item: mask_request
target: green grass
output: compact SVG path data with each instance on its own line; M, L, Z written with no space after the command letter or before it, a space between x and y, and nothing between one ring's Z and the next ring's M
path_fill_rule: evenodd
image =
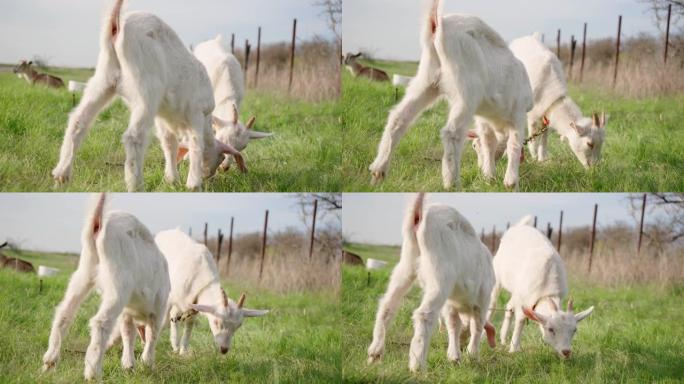
M580 88L572 86L569 93L586 114L603 109L609 114L602 161L598 166L588 171L584 169L566 144L560 142L559 137L555 132L549 135L549 148L550 160L542 164L532 163L530 158L521 165L520 190L524 192L591 192L684 191L684 130L681 123L684 119L684 94L674 97L639 100L616 96L610 93L584 87ZM342 107L345 114L345 126L342 185L345 191L442 191L440 130L446 122L447 110L445 101L440 102L422 114L399 144L391 160L390 170L384 183L378 186L370 186L370 173L367 169L375 157L377 148L389 111L395 104L395 91L391 84L372 83L367 80L354 78L346 71L343 77ZM461 183L463 191L506 191L503 182L506 160L498 162L496 180L490 183L482 177L477 165L475 152L468 145L464 153L461 170ZM416 63L379 61L372 64L393 74L415 75ZM399 97L403 97L403 90L399 91Z
M337 319L338 297L332 292L276 294L250 287L225 283L226 291L232 296L247 290L247 306L254 308L268 308L272 311L265 317L246 320L233 339L233 346L228 355L221 355L216 349L205 318L201 316L191 338L191 356L181 357L172 353L169 341L168 326L163 331L156 352L156 366L150 369L137 362L134 371L124 372L120 367L121 346L115 346L105 355L103 382L162 383L217 382L266 383L340 382L340 329ZM62 347L60 360L55 371L41 374L42 356L46 349L54 308L63 296L70 271L76 260L74 256L31 253L22 253L22 258L44 265L65 269L57 277L45 280L41 294L37 276L17 273L8 270L0 269L0 372L0 382L33 383L71 383L83 381L84 353L89 341L88 321L94 314L99 304L99 295L91 295L83 305ZM136 358L140 356L142 346L138 340L136 347Z
M345 248L365 258L370 257L393 261L386 270L373 272L368 286L367 271L357 267L344 267L341 313L345 327L342 341L343 377L346 382L421 383L453 382L580 383L611 383L680 382L684 376L684 360L680 357L684 346L684 291L682 287L659 290L646 286L628 286L610 288L582 283L576 279L571 279L570 288L577 309L596 305L594 313L582 322L573 343L573 357L567 361L561 361L550 348L545 345L536 326L531 324L525 327L521 344L524 351L509 355L506 346L497 345L496 351L491 349L483 342L479 362L466 358L458 365L454 365L446 359L447 342L445 333L434 332L428 359L427 371L415 375L408 372L408 352L412 334L411 313L419 304L420 290L414 287L404 300L403 304L387 334L386 354L381 361L370 366L366 364L366 349L371 342L374 318L379 298L385 291L391 269L398 260L398 247L380 247L352 244ZM502 314L498 312L493 321L499 331ZM502 293L498 303L499 308L504 305L506 297Z
M75 158L72 182L65 186L56 187L50 173L56 164L69 112L72 108L72 97L69 91L32 87L11 73L0 73L0 151L0 188L4 191L125 191L123 163L125 158L121 137L127 127L129 111L121 101L117 101L99 116ZM274 137L250 143L244 154L249 170L247 175L238 173L234 168L227 172L221 173L204 183L204 190L209 192L308 191L341 191L340 177L341 149L339 121L340 107L339 102L308 103L261 91L250 90L247 94L243 106L243 116L257 115L256 129L276 133ZM187 174L187 162L181 165L181 182L171 186L163 181L163 156L157 139L153 134L145 161L144 179L146 191L186 191L184 185ZM68 80L85 81L93 72L89 70L58 69L50 72Z

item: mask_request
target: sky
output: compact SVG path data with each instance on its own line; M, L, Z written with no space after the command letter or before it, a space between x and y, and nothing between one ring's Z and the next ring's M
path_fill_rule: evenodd
M190 226L196 239L202 236L205 220L209 225L209 234L215 236L219 227L228 234L231 216L235 217L234 234L263 230L264 210L269 209L269 232L294 227L304 231L305 227L299 216L299 208L293 195L260 193L250 194L222 194L218 193L198 194L147 193L143 194L108 194L108 210L122 210L133 214L153 233L168 229L181 228L186 232ZM24 249L54 252L80 252L80 235L86 212L91 203L92 194L68 193L63 194L53 193L38 194L26 193L1 193L0 198L0 242L8 240L18 243ZM317 228L335 224L334 217L318 215Z
M506 41L537 32L544 33L547 44L555 42L557 31L560 27L562 40L568 42L573 33L581 44L584 21L588 23L588 39L616 36L617 31L618 15L623 15L623 36L635 35L642 31L657 33L646 5L635 0L480 0L476 1L454 0L443 0L444 14L453 13L464 13L478 16L500 33ZM372 54L376 58L417 61L420 57L419 34L425 0L343 0L343 43L345 52L355 52L361 50Z
M531 193L519 194L493 193L480 194L476 193L427 194L427 203L440 203L447 204L455 208L466 217L479 233L484 227L489 234L495 225L498 231L505 229L508 222L514 224L527 214L537 215L539 228L545 228L549 221L555 229L558 225L560 210L564 211L564 228L579 226L590 225L593 215L594 204L598 204L597 224L598 228L620 221L632 224L636 223L629 208L628 194L560 194L556 193L536 194ZM372 194L364 193L348 194L344 193L343 198L344 211L343 234L346 241L362 243L396 245L401 243L401 228L405 209L409 201L413 198L413 194ZM655 212L650 218L655 218L659 214Z
M128 0L128 9L146 11L157 15L174 29L186 46L212 38L221 32L230 42L230 33L236 33L236 45L243 46L246 38L256 47L258 25L262 27L262 43L291 40L292 20L298 18L298 39L306 39L315 35L330 36L324 21L319 15L321 10L313 5L314 0L195 0L191 1L171 0ZM97 59L101 21L110 0L0 0L0 63L13 63L39 55L48 59L50 65L84 67L94 67Z

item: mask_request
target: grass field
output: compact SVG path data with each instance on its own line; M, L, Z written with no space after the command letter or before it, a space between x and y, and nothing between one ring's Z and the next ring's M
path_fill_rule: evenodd
M56 164L69 112L72 108L72 97L69 91L32 87L9 72L0 72L0 150L0 188L4 191L125 191L123 163L125 158L121 137L127 127L129 111L121 101L117 101L98 117L75 159L72 182L67 186L55 187L50 172ZM232 169L205 182L204 190L209 192L310 191L341 191L340 174L341 150L339 120L339 102L308 103L265 92L248 90L243 106L243 120L254 114L258 117L255 129L275 133L274 137L250 143L244 153L249 172L246 176ZM146 191L186 191L184 184L187 176L187 162L181 165L181 184L169 185L163 181L163 158L158 139L151 139L145 162L144 178ZM49 72L68 80L86 81L92 72L88 70L57 69Z
M532 163L530 157L521 166L520 191L539 192L684 191L684 130L681 123L684 119L684 94L674 97L636 100L585 87L570 86L570 94L586 114L604 109L609 117L601 164L588 172L584 169L566 144L561 143L558 135L553 132L549 135L549 148L550 160L542 164ZM389 84L371 83L367 80L354 78L346 71L343 77L342 107L344 111L345 125L342 184L345 191L442 191L441 165L442 145L440 139L440 130L446 122L447 104L442 101L425 112L416 122L399 144L392 158L388 176L380 186L370 186L370 173L367 169L375 157L377 148L389 111L395 104L395 89ZM468 145L463 157L461 171L461 183L463 191L504 191L503 178L505 171L505 159L498 164L496 182L487 182L478 170L475 152ZM374 62L373 65L389 72L411 76L415 74L416 64L407 62Z
M223 284L231 297L242 291L247 291L247 307L271 309L271 313L262 318L248 319L234 337L232 350L225 356L217 352L206 319L201 317L194 330L190 344L192 355L184 358L173 354L170 348L168 326L163 330L156 352L156 365L152 370L140 364L139 357L143 347L138 340L136 348L137 366L132 372L124 372L120 367L121 345L116 346L105 355L104 383L182 383L197 382L208 383L231 382L258 383L302 383L307 382L328 383L340 381L340 330L337 318L338 298L333 292L299 293L280 295L241 285ZM84 303L62 347L61 358L54 372L41 374L42 356L46 349L54 308L63 296L70 271L75 266L76 258L72 256L34 253L22 253L21 257L34 263L62 268L60 275L44 281L43 292L39 292L38 277L0 269L0 330L0 383L71 383L83 381L84 353L89 341L88 321L99 305L99 296L93 295ZM11 252L4 252L9 256L16 256Z
M684 287L671 287L663 291L646 286L626 286L611 288L583 283L575 276L570 278L570 289L577 309L595 305L596 309L590 317L582 322L573 343L573 358L562 362L552 350L543 343L536 325L530 324L525 327L521 344L523 349L521 353L509 354L506 346L497 345L496 351L491 349L483 343L479 362L465 358L460 365L452 365L446 358L446 334L435 331L432 338L427 371L414 375L408 372L408 352L412 335L411 314L419 303L420 293L419 288L412 288L388 332L385 355L381 361L371 366L366 365L366 350L372 338L373 324L379 298L385 291L391 269L398 260L398 248L351 244L344 248L366 258L370 257L390 261L390 268L372 273L369 286L366 270L356 267L345 267L343 271L343 285L341 305L345 336L342 340L343 374L345 382L414 383L460 382L466 383L503 382L538 383L613 383L680 382L684 376L684 360L680 357L684 346ZM495 327L499 330L502 314L498 313L494 320ZM502 293L498 303L499 308L505 304L506 295Z

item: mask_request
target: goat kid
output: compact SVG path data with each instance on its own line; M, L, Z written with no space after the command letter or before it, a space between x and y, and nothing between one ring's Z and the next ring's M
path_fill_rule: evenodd
M446 97L450 108L448 120L441 133L444 150L442 161L443 186L447 189L460 186L460 164L463 147L469 127L476 115L490 123L496 130L508 133L507 149L508 163L504 184L509 188L518 188L520 157L527 113L533 105L532 92L524 67L513 55L501 37L491 28L478 18L461 14L441 15L441 0L433 0L423 26L422 54L417 74L407 88L405 97L390 113L379 145L376 160L369 166L374 184L383 180L388 170L390 156L398 143L418 114L441 97ZM484 146L485 150L483 169L486 178L495 177L494 144L487 141Z
M197 45L193 52L195 56L206 68L213 90L215 104L214 115L216 119L220 120L220 124L213 124L215 136L219 141L232 147L241 152L244 151L250 141L270 137L272 133L259 132L252 129L256 118L251 116L246 125L240 123L238 114L244 97L245 89L245 78L240 64L233 54L226 49L223 36L219 34L216 38L208 40ZM221 169L227 170L231 162L231 157L227 156L221 165Z
M171 344L174 351L183 354L187 353L196 313L202 313L207 317L216 345L222 354L226 354L230 349L233 336L241 326L245 318L265 316L270 311L243 308L246 295L242 294L237 302L229 299L220 284L218 269L211 252L202 244L198 243L179 229L159 232L156 236L155 242L168 262L171 280L171 292L169 296L169 311ZM181 336L180 325L184 321L184 329Z
M171 183L178 179L177 161L181 151L189 152L190 168L186 184L189 189L197 190L201 188L202 178L212 176L223 159L224 154L233 155L238 163L245 166L239 151L214 139L212 129L212 114L214 103L209 80L205 68L185 47L173 30L157 16L142 12L131 12L120 16L124 0L117 0L108 13L101 32L101 46L95 74L88 82L81 101L70 116L60 154L60 161L51 174L58 183L66 183L70 179L74 155L98 113L117 95L121 96L131 111L129 126L122 138L126 152L125 177L128 190L135 191L143 188L143 173L144 156L149 139L148 132L156 122L157 132L165 157L165 180ZM221 126L225 123L220 119L213 119L213 123ZM178 145L181 138L187 138L187 144Z
M493 261L496 278L496 284L492 292L491 303L495 306L500 289L504 288L511 293L511 298L506 305L505 317L500 332L500 343L505 344L512 316L515 312L515 322L509 353L520 351L520 339L526 317L538 323L544 342L553 348L561 358L569 358L571 354L571 342L577 329L577 324L592 313L594 306L575 315L572 298L568 302L566 311L560 311L560 304L568 289L565 268L558 253L546 236L532 226L533 220L532 216L526 216L517 224L505 232ZM491 320L492 312L491 308L486 318Z
M392 273L387 291L380 301L376 317L372 342L368 349L368 362L372 363L380 359L384 352L386 331L395 315L401 301L417 278L423 291L421 303L413 313L414 331L409 354L409 369L414 372L425 367L432 333L441 311L446 321L449 338L447 356L450 361L456 362L460 360L460 332L462 325L461 316L468 319L472 331L467 350L470 356L477 358L482 333L485 329L490 346L494 347L495 332L493 327L485 321L491 290L495 282L490 253L482 243L469 222L452 207L436 204L424 208L424 194L420 193L406 212L403 227L403 241L400 260Z
M48 349L43 357L43 370L54 368L59 358L61 345L80 305L94 288L99 291L102 299L98 311L90 320L91 341L86 351L84 377L89 380L101 377L103 360L107 342L120 316L119 328L123 342L122 363L123 369L132 369L134 365L135 323L143 324L147 337L142 356L143 364L153 365L157 339L167 312L167 301L170 289L169 272L167 264L147 228L131 214L115 211L104 213L105 195L101 194L87 216L82 232L82 249L77 270L72 274L64 297L56 309L49 339Z

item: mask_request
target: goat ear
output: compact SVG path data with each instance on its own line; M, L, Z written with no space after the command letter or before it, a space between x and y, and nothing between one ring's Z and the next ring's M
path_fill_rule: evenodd
M594 310L594 306L591 306L591 307L581 312L574 315L577 322L579 322L590 315L593 311Z
M575 131L578 135L583 136L584 134L584 129L578 126L577 126L575 122L571 122L570 125Z
M216 126L221 127L229 125L231 123L228 121L223 119L216 116L212 115L212 124Z
M246 293L243 292L240 296L237 303L238 308L242 308L244 304L246 297Z
M532 320L541 324L545 324L547 319L543 316L535 311L527 307L523 307L523 311L526 317L527 317Z
M249 132L249 136L250 140L262 139L265 138L270 137L274 135L274 133L268 132L261 132L250 130Z
M467 138L471 140L477 139L478 137L477 131L475 130L468 130L467 134Z
M27 63L29 66L33 64L33 61L30 61Z
M198 312L206 313L211 314L215 314L215 307L210 305L192 304L191 303L191 308Z
M351 57L357 58L363 55L362 54L361 52L360 52L356 54Z
M494 326L489 322L488 322L484 325L484 329L486 333L488 343L491 348L495 348L496 347L496 343L495 339L496 337L496 332Z
M264 310L246 309L242 309L243 316L246 317L260 317L265 315L269 313L269 310Z

